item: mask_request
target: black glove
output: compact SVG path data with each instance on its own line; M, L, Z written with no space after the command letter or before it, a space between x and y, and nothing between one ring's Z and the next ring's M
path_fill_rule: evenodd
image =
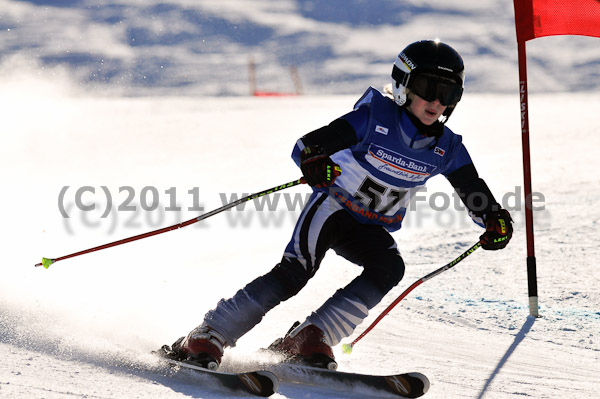
M496 250L505 248L512 236L513 230L512 223L512 219L508 211L504 209L500 209L499 211L494 211L486 214L484 218L485 220L486 232L480 236L480 242L483 249L490 250Z
M335 180L341 173L341 168L325 153L321 147L317 146L312 146L304 148L300 155L300 166L305 180L310 186L318 188L323 188L331 186Z

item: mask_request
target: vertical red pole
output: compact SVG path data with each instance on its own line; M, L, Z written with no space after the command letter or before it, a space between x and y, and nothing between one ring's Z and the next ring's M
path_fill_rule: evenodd
M530 156L528 105L527 71L526 66L526 41L518 41L518 54L520 89L521 123L523 162L524 180L525 208L526 228L527 250L527 268L528 284L529 306L531 316L539 317L539 311L537 285L537 280L536 261L534 247L534 233L532 203L531 167Z

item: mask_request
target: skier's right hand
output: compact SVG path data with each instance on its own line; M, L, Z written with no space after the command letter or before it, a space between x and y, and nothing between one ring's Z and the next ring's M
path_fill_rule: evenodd
M300 155L300 166L306 183L313 187L320 188L330 187L341 173L341 168L325 153L321 147L317 146L310 146L303 149Z

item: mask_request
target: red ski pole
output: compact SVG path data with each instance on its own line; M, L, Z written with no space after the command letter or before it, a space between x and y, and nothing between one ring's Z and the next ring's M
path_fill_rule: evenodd
M352 352L354 345L358 342L372 330L391 310L413 290L420 285L430 279L453 267L480 247L482 243L478 242L452 261L418 280L409 287L385 309L365 331L349 344L344 344L342 347L344 353L348 354Z
M44 266L47 270L50 265L58 261L74 257L112 247L160 234L187 226L208 218L216 214L236 206L242 203L279 191L301 184L306 183L303 177L297 180L281 185L253 194L246 196L200 216L181 223L138 235L95 247L57 258L43 258L41 263L35 264L35 267Z

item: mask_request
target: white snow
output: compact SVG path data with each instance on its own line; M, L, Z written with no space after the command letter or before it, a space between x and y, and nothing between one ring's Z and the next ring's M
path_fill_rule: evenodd
M4 133L2 147L3 268L0 283L0 396L14 398L185 398L232 398L202 385L194 376L171 376L148 353L188 332L221 297L228 297L253 278L268 271L279 260L300 208L290 211L285 202L309 193L306 185L280 193L277 212L256 212L249 203L246 210L221 213L200 224L99 252L57 262L47 270L33 267L43 257L57 257L195 217L193 189L204 210L217 208L232 195L258 191L296 179L300 174L288 155L298 136L350 110L355 96L269 98L91 98L55 82L22 80L20 85L4 83L1 97ZM536 241L541 319L529 318L525 260L526 255L523 213L515 209L515 236L507 249L499 252L477 251L456 267L417 288L346 356L336 347L341 370L386 373L420 370L433 382L427 398L593 398L598 390L600 320L597 259L600 187L597 180L598 121L593 111L600 103L598 94L564 94L531 96L531 136L534 191L543 194L545 210L536 212ZM463 136L480 172L499 199L512 208L522 206L522 181L518 99L516 95L467 95L449 122ZM433 193L452 193L444 179L436 177L402 230L395 235L407 264L406 277L371 314L357 334L411 283L454 258L476 241L481 232L461 211L433 211L428 204ZM295 320L301 320L360 270L337 256L328 255L316 276L299 295L276 308L225 357L225 369L252 368L257 350L284 333ZM275 398L328 398L348 395L284 384ZM102 220L107 201L102 186L111 193L113 206L123 205L129 190L135 193L133 212L113 210ZM97 204L98 210L81 212L74 203L77 189L88 186L97 191L82 194L82 205ZM152 188L156 188L160 206L154 211L142 211L142 191L147 205L152 203ZM67 185L63 205L71 218L64 219L59 211L59 192ZM174 197L182 212L165 210Z
M406 23L359 24L308 17L315 2L253 0L251 8L239 0L213 1L168 0L153 8L141 0L124 0L101 6L88 0L80 2L0 1L0 111L0 158L2 226L2 263L0 279L0 398L128 398L231 398L238 397L203 385L200 378L184 373L174 375L149 353L178 338L200 323L206 311L256 277L269 271L280 259L309 188L305 186L289 189L186 228L56 263L47 270L33 266L44 257L54 258L184 221L218 207L231 198L295 180L301 175L289 156L296 138L348 112L367 85L385 85L394 56L406 42L435 35L458 45L470 70L466 94L448 124L462 136L478 169L498 199L513 212L516 233L507 249L497 252L478 250L452 269L419 286L346 356L336 347L340 370L385 374L419 370L431 379L430 399L596 398L600 389L600 274L598 270L600 218L599 108L597 38L547 37L528 43L533 189L536 193L535 234L541 319L530 318L528 306L519 101L512 5L509 0L408 2ZM453 200L451 186L440 176L429 182L402 230L394 234L407 265L405 277L346 342L358 335L410 284L456 257L477 241L481 232L460 209L433 210ZM359 273L360 269L331 253L302 293L269 312L263 321L226 353L223 369L246 369L271 360L255 352L279 337ZM247 98L246 56L256 55L263 89L288 91L287 61L309 56L316 58L299 67L307 97ZM275 399L359 398L365 395L284 384ZM239 25L255 36L246 47L242 36L223 37L216 27ZM159 37L135 46L129 43L138 27ZM208 33L181 17L190 13L216 31ZM350 82L339 73L351 66Z

